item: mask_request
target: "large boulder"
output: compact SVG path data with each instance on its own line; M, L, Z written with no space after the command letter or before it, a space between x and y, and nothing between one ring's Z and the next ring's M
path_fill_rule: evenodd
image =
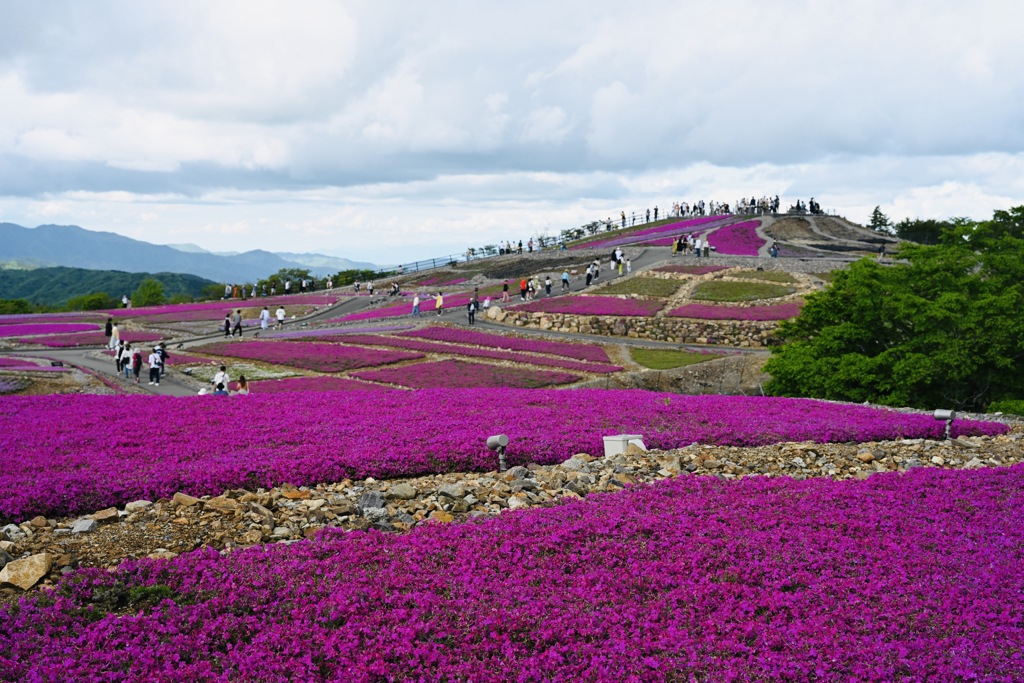
M40 553L29 557L8 562L0 572L0 585L5 584L13 585L23 590L29 590L48 574L52 566L52 556L48 553Z

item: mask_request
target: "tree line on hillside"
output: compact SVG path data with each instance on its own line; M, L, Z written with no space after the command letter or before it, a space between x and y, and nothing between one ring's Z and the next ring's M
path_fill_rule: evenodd
M764 389L774 395L808 397L933 409L996 410L1020 403L1024 396L1024 205L995 213L990 221L977 222L964 219L908 222L896 232L915 236L925 244L901 243L898 262L887 264L864 258L838 273L828 289L809 295L800 316L779 326L781 345L774 349L765 369L772 377Z

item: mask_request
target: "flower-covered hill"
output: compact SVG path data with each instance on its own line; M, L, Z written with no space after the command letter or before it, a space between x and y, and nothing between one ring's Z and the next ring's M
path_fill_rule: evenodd
M1024 610L1024 529L1018 518L1024 499L1024 468L878 475L865 482L747 478L737 482L689 477L471 524L424 526L407 535L323 533L316 541L251 549L224 556L210 549L169 560L130 562L114 572L88 569L67 577L54 592L35 596L0 614L0 680L139 681L143 680L378 681L719 681L738 682L1017 681L1024 679Z
M218 494L232 488L268 487L284 483L299 485L369 477L392 478L451 471L486 471L493 468L493 455L484 447L487 436L504 431L510 438L509 463L558 463L578 452L601 453L605 434L642 434L648 446L667 450L696 442L740 446L792 441L854 441L941 436L942 425L929 416L796 399L680 395L624 390L431 389L427 390L340 394L308 393L257 395L234 399L214 397L80 396L9 397L0 403L0 451L6 455L0 474L0 520L20 521L35 516L88 512L140 498L158 499L182 491L195 495ZM957 420L953 434L992 434L1007 431L1003 424ZM132 425L132 429L110 429L110 425Z

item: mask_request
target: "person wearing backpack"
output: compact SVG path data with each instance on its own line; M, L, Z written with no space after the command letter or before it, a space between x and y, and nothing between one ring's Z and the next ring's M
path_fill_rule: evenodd
M138 384L141 373L143 362L143 358L141 349L136 349L133 354L131 366L134 382Z

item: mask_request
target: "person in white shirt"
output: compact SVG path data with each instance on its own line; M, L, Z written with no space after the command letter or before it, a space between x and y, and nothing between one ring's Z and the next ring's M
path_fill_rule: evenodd
M267 307L265 306L261 312L259 316L261 328L263 331L267 331L269 325L270 315Z
M277 328L280 329L283 327L286 313L285 314L285 309L280 305L276 312L277 324Z
M218 385L223 385L226 389L229 385L230 379L229 374L226 370L226 366L221 365L219 370L214 377L211 383L216 387Z
M160 374L161 358L154 347L148 357L149 373L149 385L154 385L159 386L160 382Z

